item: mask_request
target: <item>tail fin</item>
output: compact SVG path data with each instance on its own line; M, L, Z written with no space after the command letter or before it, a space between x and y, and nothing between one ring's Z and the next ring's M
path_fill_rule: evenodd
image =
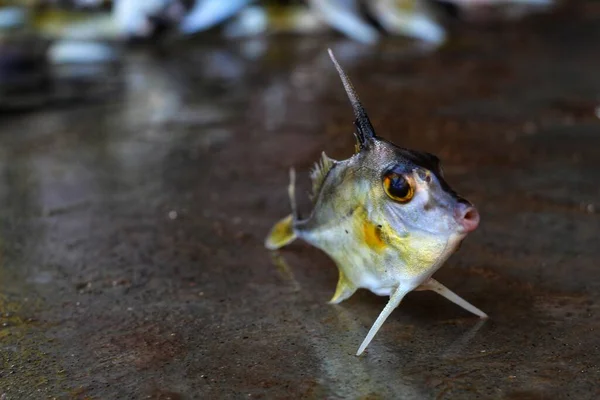
M292 214L282 219L275 224L271 230L265 241L265 247L270 250L275 250L280 248L290 243L296 239L296 235L292 228L293 218Z
M288 187L288 193L290 200L292 210L292 214L289 215L276 223L271 230L265 241L265 247L270 250L276 250L290 243L295 240L297 236L293 228L293 223L298 217L295 196L295 171L292 167L290 171L290 183Z

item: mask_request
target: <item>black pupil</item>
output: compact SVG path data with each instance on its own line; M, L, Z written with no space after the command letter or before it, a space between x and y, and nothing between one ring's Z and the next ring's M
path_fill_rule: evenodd
M394 173L389 175L390 181L388 191L392 196L399 198L405 198L409 194L410 188L409 184L405 178L401 175Z

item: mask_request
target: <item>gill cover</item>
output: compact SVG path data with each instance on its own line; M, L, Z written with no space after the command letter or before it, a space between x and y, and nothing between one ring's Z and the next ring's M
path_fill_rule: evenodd
M355 136L357 143L357 152L368 147L369 145L376 137L374 129L364 108L348 76L338 62L330 48L329 47L328 52L330 57L335 66L351 104L356 118L354 124L356 128Z

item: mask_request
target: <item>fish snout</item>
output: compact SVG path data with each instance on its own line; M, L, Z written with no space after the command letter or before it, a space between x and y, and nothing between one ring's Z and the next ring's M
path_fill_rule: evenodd
M464 230L467 233L474 231L478 226L480 221L480 217L479 213L475 207L469 202L461 199L457 205L455 212L455 217L457 222Z

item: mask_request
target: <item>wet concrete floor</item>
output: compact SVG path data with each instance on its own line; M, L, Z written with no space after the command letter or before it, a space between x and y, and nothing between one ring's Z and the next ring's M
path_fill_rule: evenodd
M106 100L2 116L0 138L0 393L1 399L229 399L252 398L275 399L594 399L600 397L600 245L600 122L597 108L600 104L600 8L591 6L584 12L561 17L539 18L511 28L464 30L446 47L430 55L392 39L378 48L367 48L336 37L254 41L230 46L184 43L167 46L161 51L135 50L127 59L123 69L124 90ZM353 355L387 299L362 290L339 306L327 305L337 281L337 269L323 253L298 241L276 255L263 249L263 240L272 223L289 212L286 190L289 166L298 169L300 195L309 189L307 173L323 149L333 158L344 159L353 152L352 113L325 50L330 45L351 75L378 132L398 144L439 154L449 182L480 208L482 225L434 277L491 315L485 323L433 293L412 292L392 315L361 358ZM305 210L309 199L300 196Z

